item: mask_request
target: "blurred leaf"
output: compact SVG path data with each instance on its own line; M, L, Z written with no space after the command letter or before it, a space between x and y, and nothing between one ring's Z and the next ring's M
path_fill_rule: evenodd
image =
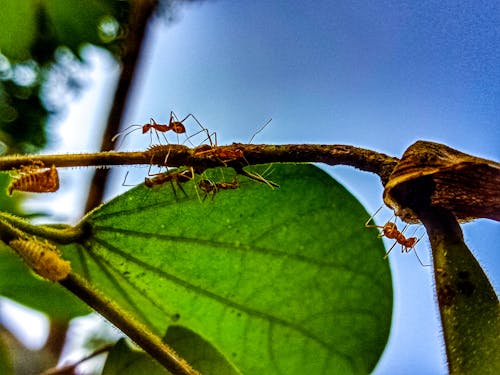
M168 329L164 341L168 342L191 366L199 371L203 374L213 374L236 375L240 374L213 346L198 335L184 327L171 325Z
M1 334L0 337L0 374L7 375L13 374L14 373L12 361L9 354L9 349L8 347L2 338Z
M79 63L81 46L88 43L104 47L115 56L119 56L124 33L124 26L128 19L129 3L125 1L105 0L91 0L87 1L71 0L29 1L3 0L0 10L0 22L2 29L0 40L0 139L9 149L8 153L35 153L47 145L47 137L45 126L48 115L62 109L86 80L78 77L83 67L75 68L74 62L57 56L59 51L66 49L72 51L74 59Z
M0 15L0 22L2 26L2 33L0 33L0 48L3 53L11 58L18 60L25 60L33 56L37 61L44 63L51 58L56 46L64 45L72 49L76 55L82 43L103 44L98 27L100 22L107 17L118 15L118 7L125 8L129 5L125 2L97 0L88 0L84 2L76 0L27 1L3 0ZM45 48L39 47L45 44Z
M157 375L164 375L171 374L154 360L146 353L132 349L125 339L120 339L110 351L106 360L102 375L134 375L138 374Z
M28 59L30 56L29 50L37 31L37 26L35 22L34 23L36 10L33 1L26 1L4 0L2 3L0 13L0 23L2 26L2 31L0 34L0 48L1 52L20 60Z
M46 281L33 274L11 248L0 242L0 294L32 308L43 312L47 314L52 318L65 321L77 316L87 314L90 310L86 305L73 295L57 284Z
M363 222L369 215L349 193L324 172L311 165L273 165L272 179L281 185L280 190L272 190L267 186L241 177L238 190L222 190L213 198L199 199L192 180L182 185L186 195L168 183L158 188L137 187L91 213L82 224L89 234L77 244L64 246L65 257L71 258L74 270L83 274L99 289L134 314L162 337L172 324L189 328L211 344L244 374L282 374L368 373L374 368L385 346L390 328L392 305L392 288L388 263L382 260L384 250L381 241L363 227ZM224 180L229 180L230 170L224 170Z

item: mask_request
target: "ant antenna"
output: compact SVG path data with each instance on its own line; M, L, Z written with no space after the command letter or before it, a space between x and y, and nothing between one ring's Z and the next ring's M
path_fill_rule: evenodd
M253 134L248 143L251 144L256 135L265 129L272 120L272 118L270 118L264 125Z

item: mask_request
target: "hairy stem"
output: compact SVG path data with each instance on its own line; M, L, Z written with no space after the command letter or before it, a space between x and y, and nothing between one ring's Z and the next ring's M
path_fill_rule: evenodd
M178 356L175 351L160 339L159 336L150 331L146 326L136 320L135 318L119 308L117 304L100 293L85 280L77 275L73 273L59 283L76 295L86 303L115 325L142 348L171 372L176 375L196 375L199 373L190 367L188 363Z
M435 283L445 342L450 374L492 373L500 373L500 307L498 298L485 273L464 242L462 232L459 225L454 216L447 211L436 208L420 211L419 216L427 230L432 247L435 272Z
M0 159L0 170L8 170L14 168L19 168L23 165L29 165L36 160L40 160L46 165L54 165L58 167L73 167L80 166L97 167L118 165L153 164L162 166L166 165L174 167L183 166L204 168L220 166L247 165L260 164L278 162L320 162L330 165L349 165L361 170L378 174L384 185L398 160L397 158L373 151L347 145L290 144L286 145L265 145L243 144L235 143L231 145L213 148L217 153L200 152L182 145L174 145L154 146L145 151L131 152L116 152L112 151L84 154L7 156ZM217 156L237 151L241 151L244 156L240 159L227 161L222 157Z

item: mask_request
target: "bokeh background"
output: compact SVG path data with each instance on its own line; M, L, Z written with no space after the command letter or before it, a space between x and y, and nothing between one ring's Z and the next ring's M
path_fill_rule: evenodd
M146 123L151 117L165 124L172 109L180 117L192 112L209 130L217 132L219 145L247 141L271 117L273 122L254 138L253 143L305 143L348 144L371 149L398 157L416 140L436 141L471 154L495 160L500 158L500 3L492 1L327 1L220 1L201 1L179 8L173 20L158 16L150 25L144 53L123 126ZM395 293L393 323L389 343L374 374L442 374L446 372L444 351L430 268L422 267L413 254L401 254L397 249L389 256ZM99 150L102 129L120 69L107 52L94 47L86 47L83 54L90 80L64 113L52 119L51 130L55 138L47 152L89 152ZM76 221L81 217L91 172L79 169L61 171L62 189L50 198L29 199L26 205L52 213L54 221ZM500 289L499 224L488 219L462 225L466 241L489 276L497 293ZM345 167L321 166L354 194L371 214L382 204L382 187L377 176ZM143 181L148 168L113 168L113 186L106 193L107 201L126 188L122 185L125 172L131 171L126 184ZM149 138L136 132L127 137L121 146L123 150L143 149L149 145ZM430 247L425 236L416 248L424 263L430 263ZM385 209L375 219L382 224L393 214ZM361 227L368 217L359 219Z

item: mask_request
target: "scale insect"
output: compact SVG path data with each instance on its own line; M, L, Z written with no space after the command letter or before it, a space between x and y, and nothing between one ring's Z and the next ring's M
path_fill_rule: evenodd
M422 237L419 238L415 237L406 237L403 233L409 225L407 223L400 232L395 222L388 221L385 225L381 226L369 224L373 219L376 214L380 211L383 206L381 206L367 221L364 226L367 228L378 228L382 230L378 235L379 238L384 237L395 240L394 244L393 244L385 254L383 259L386 259L396 244L401 244L401 252L408 253L413 249L416 256L420 264L425 267L430 266L422 262L415 249L416 244L419 242Z
M50 281L56 282L65 279L71 271L71 267L70 262L63 259L56 247L56 246L46 241L42 242L35 239L18 238L9 242L9 244L21 257L29 267L40 276Z
M14 190L37 193L56 192L59 188L59 178L57 170L54 164L48 170L41 161L35 161L31 166L22 166L18 172L19 176L12 181L8 188L9 195L12 195Z

